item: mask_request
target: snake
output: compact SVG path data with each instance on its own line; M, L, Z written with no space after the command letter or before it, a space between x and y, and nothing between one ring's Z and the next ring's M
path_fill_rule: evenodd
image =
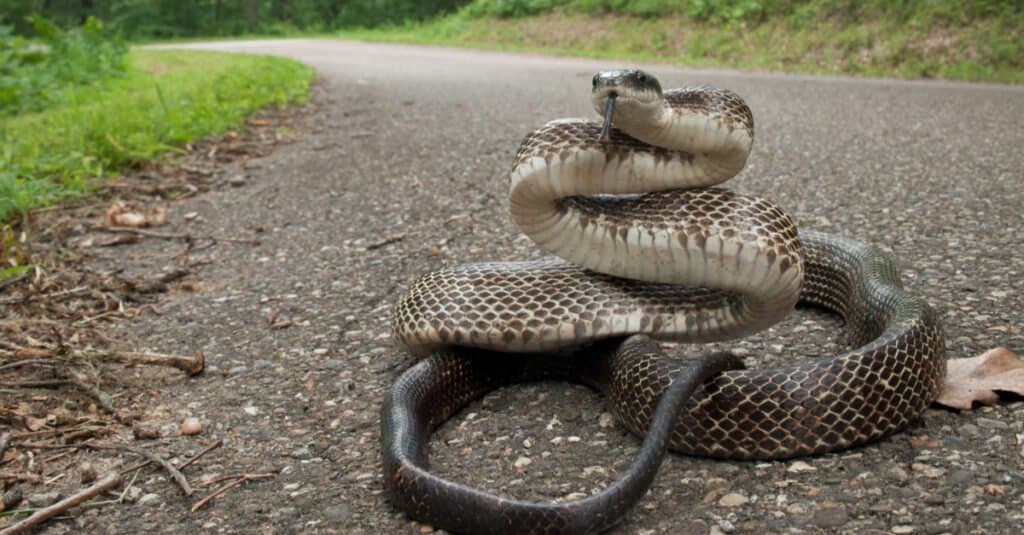
M719 185L744 169L753 144L754 124L751 109L736 92L705 85L663 90L657 78L639 69L600 71L592 80L591 102L603 121L560 118L526 135L515 156L509 180L510 215L518 227L552 257L526 261L463 264L427 273L412 282L392 309L392 335L398 348L420 360L397 377L381 408L383 482L390 500L412 517L450 531L473 533L595 533L613 527L644 494L667 448L686 455L735 460L782 459L836 451L876 441L908 427L940 393L946 368L945 341L938 314L925 300L904 291L895 257L876 246L843 236L796 228L791 216L766 199L736 193ZM468 403L501 386L536 380L573 380L606 394L613 414L628 430L645 438L632 463L605 489L576 501L550 504L511 500L443 478L428 469L430 433ZM663 354L661 342L699 343L738 339L779 322L799 304L824 309L841 317L848 348L839 354L768 369L748 368L729 352L707 355L691 362Z

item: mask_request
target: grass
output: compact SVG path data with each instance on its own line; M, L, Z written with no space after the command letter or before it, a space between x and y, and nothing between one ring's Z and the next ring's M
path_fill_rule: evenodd
M84 193L96 184L96 180L157 158L195 139L220 133L238 125L252 112L266 106L306 100L315 71L295 61L270 57L187 51L132 51L129 74L82 87L69 87L67 103L38 112L0 119L0 222L32 209Z
M967 20L949 21L936 14L919 17L862 15L850 20L823 11L764 17L758 20L701 19L671 12L657 17L605 11L586 12L570 9L553 9L535 14L508 17L475 14L468 8L459 13L424 23L373 29L357 29L342 31L342 36L355 39L443 45L668 63L700 67L725 67L751 70L957 80L1014 83L1024 83L1024 18L1019 11L1002 15L976 15Z

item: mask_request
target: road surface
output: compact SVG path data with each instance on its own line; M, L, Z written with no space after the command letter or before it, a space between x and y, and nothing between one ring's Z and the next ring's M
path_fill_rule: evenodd
M391 348L388 310L409 280L430 269L471 261L524 259L542 254L511 225L506 210L506 173L521 137L551 118L594 115L587 100L592 74L623 62L320 40L289 40L175 45L181 48L279 54L304 61L320 70L325 105L304 139L248 166L247 184L171 206L172 217L195 210L213 234L265 227L262 247L222 246L216 263L204 268L202 290L158 318L139 319L132 328L153 346L179 352L204 351L215 368L196 380L169 380L154 397L158 417L198 416L226 445L204 472L278 472L277 478L248 483L191 516L184 498L170 497L158 505L105 508L91 528L111 523L117 530L364 533L430 532L391 507L381 490L378 413L381 396L411 360ZM748 168L727 187L773 199L806 228L842 233L889 248L901 259L907 289L925 297L941 312L952 358L973 356L1000 344L1024 354L1021 319L1024 315L1024 87L744 73L643 65L667 87L702 81L730 88L745 96L755 115L757 134ZM1010 533L1024 525L1024 403L1018 401L962 415L933 408L914 428L875 445L839 454L787 462L737 463L670 456L651 491L618 529L622 533L876 532L915 533ZM448 477L517 498L551 500L600 488L627 462L640 441L609 420L602 398L582 387L546 383L505 389L474 405L440 430L432 443L432 466ZM838 321L803 311L766 333L730 346L766 366L794 355L827 355L841 348ZM161 476L153 475L146 492L168 492ZM270 329L267 317L288 317L291 328Z

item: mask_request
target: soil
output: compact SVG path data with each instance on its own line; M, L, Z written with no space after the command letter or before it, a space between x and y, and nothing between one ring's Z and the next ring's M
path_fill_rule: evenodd
M141 235L137 242L100 246L113 236L100 230L108 198L59 235L62 250L80 251L83 267L104 280L153 280L180 268L188 271L162 291L113 311L102 325L106 342L86 338L81 344L205 357L206 370L192 377L170 368L102 363L94 375L103 391L114 394L115 415L106 415L79 389L50 390L2 392L5 407L25 407L49 431L56 427L44 417L62 407L87 414L112 431L86 440L146 449L177 464L222 441L182 472L196 489L191 498L155 467L130 471L123 499L48 522L45 532L428 533L435 529L416 523L389 504L381 483L378 412L383 393L413 359L393 349L388 323L390 306L413 277L438 267L474 261L534 258L544 255L509 222L505 204L506 173L522 135L553 117L592 116L587 99L590 76L608 62L329 41L250 41L187 46L293 55L322 72L314 104L288 120L294 141L210 167L209 189L158 202L129 188L118 196L141 205L165 207L169 223L152 231L192 236L175 240ZM694 71L651 65L665 87L705 81L736 90L750 102L759 128L750 165L727 187L770 198L791 211L801 227L851 235L891 250L901 261L907 290L925 297L941 312L951 358L968 357L1001 345L1023 354L1020 231L1023 227L1024 89L996 86ZM866 448L783 462L725 462L671 455L648 494L615 531L621 533L1019 533L1024 523L1024 400L1008 398L996 406L961 412L932 408L908 430ZM602 488L628 461L640 442L611 419L600 396L578 385L546 383L515 386L490 394L441 427L431 442L432 468L447 477L515 498L551 500ZM44 450L25 442L71 442L61 432L30 438L24 416L10 416L12 441L0 473L32 473L36 481L3 481L29 495L76 492L90 473L126 469L139 458L122 450ZM816 311L799 310L786 321L747 340L714 346L736 350L754 366L833 354L842 348L841 323ZM191 512L198 501L240 474L256 475ZM185 437L177 429L189 417L199 418L203 432ZM158 430L159 438L134 438L133 423ZM121 283L103 291L124 302ZM26 291L22 285L0 291L0 299Z

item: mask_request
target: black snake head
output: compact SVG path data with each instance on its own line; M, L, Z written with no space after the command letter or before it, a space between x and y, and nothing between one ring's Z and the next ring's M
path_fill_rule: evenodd
M663 105L661 84L655 77L639 69L602 70L593 77L592 102L595 110L605 118L601 139L606 141L613 121L620 123L638 121L647 121L661 113Z

